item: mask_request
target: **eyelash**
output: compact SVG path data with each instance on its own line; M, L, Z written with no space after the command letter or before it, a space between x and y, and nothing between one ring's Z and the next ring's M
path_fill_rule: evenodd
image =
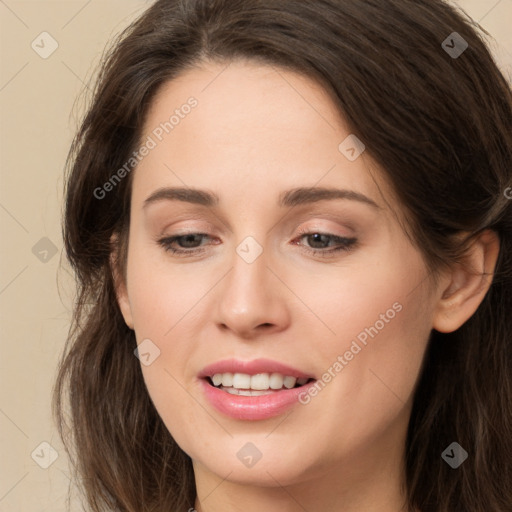
M327 233L317 231L299 230L299 235L296 239L300 239L306 236L320 235L331 238L333 241L338 242L338 247L329 250L310 248L304 248L307 252L316 256L329 257L333 255L344 251L347 252L355 248L357 244L357 238L352 238L342 237ZM177 249L172 247L173 243L181 239L192 236L197 236L206 237L209 235L202 233L186 233L188 234L167 237L157 240L158 244L163 247L166 252L170 252L179 257L183 257L194 256L204 252L204 249L198 248L193 248L189 250L185 249Z

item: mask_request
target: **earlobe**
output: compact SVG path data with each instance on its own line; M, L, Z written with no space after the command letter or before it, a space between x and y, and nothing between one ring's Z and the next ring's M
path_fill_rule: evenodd
M483 300L491 285L499 252L499 237L494 231L486 230L479 235L472 243L463 262L457 264L450 272L444 288L440 290L441 295L434 316L433 328L440 332L448 333L454 331L464 324L476 311Z
M117 302L126 324L130 329L134 329L133 319L125 280L121 274L117 260L118 256L118 241L117 236L112 235L111 240L111 245L113 248L110 255L110 267L116 293Z

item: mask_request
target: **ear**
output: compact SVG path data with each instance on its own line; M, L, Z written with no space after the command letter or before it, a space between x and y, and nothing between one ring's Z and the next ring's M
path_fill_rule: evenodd
M433 328L444 333L453 332L461 326L473 315L484 298L492 282L500 245L498 236L494 231L486 230L475 239L469 249L463 261L455 265L449 272L443 289L440 290L441 294L434 316Z
M110 265L117 301L125 322L130 329L134 329L134 325L133 320L130 303L128 297L126 282L118 263L119 251L119 240L117 234L113 234L110 240L112 249L110 255Z

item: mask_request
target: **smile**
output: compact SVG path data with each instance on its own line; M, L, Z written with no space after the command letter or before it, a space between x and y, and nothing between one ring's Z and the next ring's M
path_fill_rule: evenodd
M263 420L280 415L298 403L298 395L316 382L315 378L303 372L274 361L260 359L248 362L234 360L222 361L209 366L202 371L199 376L201 381L202 389L208 402L218 411L232 418L243 420Z
M246 396L259 396L274 393L283 389L290 389L304 385L310 380L306 377L297 378L292 376L288 376L278 373L260 373L255 375L251 375L243 373L228 373L217 373L210 377L210 382L216 387L231 394Z

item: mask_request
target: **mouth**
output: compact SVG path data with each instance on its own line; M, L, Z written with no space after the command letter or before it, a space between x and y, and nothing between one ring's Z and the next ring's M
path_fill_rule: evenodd
M217 362L203 369L198 376L206 399L212 407L222 414L238 420L263 420L283 414L291 408L298 404L301 394L307 393L309 387L315 385L316 379L311 375L276 361L265 359L259 359L251 361L243 361L231 359Z
M216 373L205 378L210 385L218 389L234 395L245 396L260 396L273 394L283 390L287 390L302 387L315 380L311 377L296 377L279 373L260 373L251 375L247 373Z

